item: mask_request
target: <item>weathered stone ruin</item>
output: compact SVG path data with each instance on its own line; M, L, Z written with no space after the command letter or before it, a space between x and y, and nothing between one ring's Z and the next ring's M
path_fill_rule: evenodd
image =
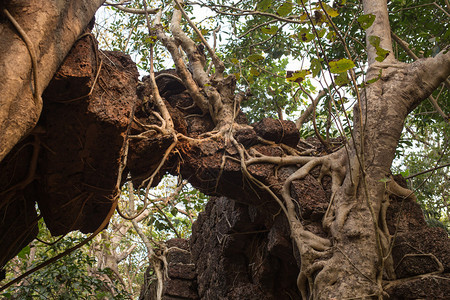
M145 124L159 123L158 119L151 113L154 108L148 98L149 86L145 81L138 84L137 69L129 57L120 53L98 51L90 37L86 36L77 43L44 93L44 111L35 132L16 146L0 165L1 216L0 231L0 251L1 267L37 235L37 218L35 203L39 205L43 217L52 234L58 235L77 230L88 233L96 230L110 210L115 193L119 166L124 154L123 144L128 134L138 134L143 131L138 124L129 122L133 112L136 119ZM278 205L266 192L257 189L243 179L239 163L232 160L223 161L223 155L236 156L236 150L224 141L211 139L195 146L181 142L177 154L170 156L154 183L166 173L180 174L201 191L213 197L194 225L190 241L172 240L167 242L168 279L164 283L164 299L300 299L296 283L301 263L299 256L292 244L288 224ZM385 287L391 299L447 299L450 294L450 239L443 229L427 227L419 205L411 201L392 198L388 211L387 225L392 235L397 234L393 251L396 285ZM271 156L283 156L287 151L282 144L313 155L322 155L325 151L317 141L301 139L293 122L265 119L236 133L236 139L249 150ZM172 116L177 131L194 138L215 128L209 117L202 117L180 82L165 74L177 75L173 70L160 73L157 83ZM293 182L291 193L304 226L317 235L326 237L321 221L330 200L330 178L326 177L320 183L317 179L320 170L316 169L304 179ZM149 135L146 139L131 140L126 167L136 187L154 170L172 141L172 137ZM249 172L276 192L280 190L282 183L294 170L289 167L278 168L268 164L256 164L249 167ZM155 299L150 276L142 289L141 299ZM237 123L246 124L245 117L241 112L236 119ZM401 178L396 178L399 184L405 186Z

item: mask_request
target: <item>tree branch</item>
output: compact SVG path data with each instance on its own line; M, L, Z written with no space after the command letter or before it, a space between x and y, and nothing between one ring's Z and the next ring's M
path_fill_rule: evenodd
M298 119L297 118L296 125L297 129L300 129L307 119L311 114L316 106L317 106L320 100L324 95L325 97L326 92L327 91L323 90L321 91L320 91L316 98L315 98L313 103L308 106L307 108Z
M414 61L419 60L419 58L409 47L408 43L407 43L399 37L393 32L391 30L391 35L394 41L396 41L405 51ZM439 114L448 122L449 118L443 111L440 107L435 98L431 95L429 95L428 99ZM449 87L450 89L450 83L447 77L444 82L448 89Z
M408 109L411 110L417 106L420 102L429 97L434 90L450 76L450 52L448 47L433 57L418 60L408 66L408 72L414 76L414 80L410 81L410 88L414 89L415 97L411 98L412 102L409 105ZM444 119L448 120L447 115Z
M219 79L223 78L223 73L225 68L223 63L217 56L214 50L210 46L205 39L200 31L191 20L186 13L183 8L181 4L182 4L182 0L181 1L177 0L174 0L178 8L181 12L187 21L190 26L192 27L199 37L204 45L207 49L209 53L216 68L215 72L215 76Z
M446 167L450 166L450 163L449 163L439 166L434 167L417 173L409 176L405 177L405 179L409 179L426 173Z
M156 34L158 38L163 44L170 53L175 64L177 72L181 79L184 83L187 89L195 104L201 109L203 113L209 113L209 107L207 99L200 93L200 90L194 81L191 74L187 69L180 53L178 47L174 38L171 38L166 35L163 28L161 24L161 12L158 12L156 16L153 24L155 28Z

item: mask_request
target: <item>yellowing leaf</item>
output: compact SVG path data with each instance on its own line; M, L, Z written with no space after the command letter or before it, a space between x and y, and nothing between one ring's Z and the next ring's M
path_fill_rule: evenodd
M355 67L355 65L352 60L351 60L344 58L337 61L331 61L329 62L330 72L336 74L344 72L354 67Z
M381 37L375 36L369 36L369 43L376 48L377 47L379 47L381 39L379 38Z
M320 38L322 38L325 34L327 30L325 29L327 28L323 28L319 30L318 29L317 33Z
M331 18L335 17L339 15L338 11L326 4L323 4L323 7L325 11Z
M377 47L376 50L377 57L374 59L380 62L384 61L385 58L389 55L389 51L384 49L380 47Z
M300 84L306 77L306 76L311 74L311 72L310 71L305 69L306 70L291 71L287 71L286 74L286 80L289 82L296 82Z
M375 46L377 56L375 59L380 62L384 61L385 58L389 55L389 51L384 49L380 47L380 43L381 41L380 37L376 36L369 36L369 42L374 48Z
M287 16L290 12L291 14L292 8L293 10L293 5L291 1L286 1L288 2L284 2L277 10L277 14L284 17L285 16Z
M238 64L239 63L238 59L234 58L232 58L231 61L233 64Z
M334 77L335 82L338 86L342 86L347 84L349 83L349 79L347 75L347 72L343 72L341 73L340 73Z
M298 35L299 39L303 42L309 42L315 38L314 34L306 28L302 28L304 29L301 29Z
M157 36L151 35L153 36L149 36L144 40L148 43L153 44L156 42L157 38Z

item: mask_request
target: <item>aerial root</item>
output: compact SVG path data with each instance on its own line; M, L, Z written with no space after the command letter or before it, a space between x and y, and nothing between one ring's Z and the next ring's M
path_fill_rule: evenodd
M408 277L390 281L386 281L386 282L383 286L384 290L386 290L392 287L403 284L404 283L412 280L428 278L438 278L446 280L448 280L448 278L446 277L442 277L438 276L438 275L443 273L445 269L443 265L435 255L431 253L419 253L417 254L411 253L403 256L399 263L398 263L396 268L400 265L403 260L408 257L430 257L436 264L438 268L437 270L429 273Z
M401 187L399 184L392 179L390 179L387 184L386 188L389 194L392 195L400 197L404 199L407 199L415 201L416 199L414 192L406 188Z
M323 261L319 261L311 263L307 268L302 268L302 269L297 278L297 286L301 293L302 297L302 299L308 299L308 293L311 294L313 293L313 286L315 274L316 274L322 270L325 266L326 265L326 261L321 260ZM302 260L302 266L306 264Z
M302 230L299 235L299 237L303 240L307 241L308 245L313 249L317 251L324 251L328 250L331 246L331 243L329 239L323 238L314 234L311 232L306 230Z
M332 199L337 189L342 185L346 171L346 157L343 149L323 157L315 157L294 155L290 155L282 157L272 157L266 156L256 151L249 153L231 136L231 140L238 151L240 155L241 168L245 177L251 182L270 193L280 206L287 218L290 225L291 233L292 238L300 254L302 266L311 266L306 269L301 269L297 283L303 299L308 299L308 291L311 292L314 284L314 276L326 265L326 259L329 255L332 247L332 243L329 239L321 237L307 230L305 230L298 215L294 201L291 196L291 185L293 181L303 179L316 167L321 165L321 171L318 179L320 183L325 176L330 176L332 180ZM273 164L278 168L284 166L300 166L297 170L286 179L284 183L279 197L266 185L252 176L246 168L253 164ZM333 209L329 208L333 206L331 199L327 212L327 214L332 215ZM291 151L285 151L288 153L294 153Z
M37 135L34 135L34 141L29 144L33 146L33 151L30 160L30 164L28 172L26 178L20 182L12 186L5 190L0 193L0 196L3 196L8 193L15 190L23 190L27 186L35 179L39 153L41 144L40 139Z
M33 74L33 78L34 88L33 94L35 103L34 104L41 109L43 104L41 93L41 89L38 83L38 69L37 56L34 45L30 38L21 26L9 12L6 8L3 11L3 12L19 33L27 48L29 52L30 56Z

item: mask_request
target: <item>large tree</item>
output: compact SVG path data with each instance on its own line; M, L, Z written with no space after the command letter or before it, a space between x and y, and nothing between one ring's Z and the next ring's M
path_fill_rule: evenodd
M297 283L303 299L383 298L383 281L395 279L391 254L393 239L386 225L386 213L390 195L406 198L415 198L411 191L400 186L391 178L390 171L406 118L419 104L433 93L450 76L450 54L447 47L431 56L411 62L399 61L393 49L392 36L400 46L403 41L390 31L387 1L362 1L363 11L351 17L365 30L366 42L357 41L357 46L351 47L346 34L333 19L339 12L325 2L287 1L277 5L265 0L252 3L252 8L226 5L222 3L205 3L221 15L229 15L236 18L254 16L266 18L248 30L254 32L261 27L269 38L279 32L275 22L307 27L306 31L296 33L299 40L305 39L316 43L316 67L323 73L329 72L337 74L327 88L330 106L339 107L347 119L349 132L347 138L340 125L343 147L336 149L330 139L321 136L315 123L314 128L325 149L325 155L313 156L302 153L294 146L278 145L255 136L254 129L243 121L239 108L250 95L236 91L236 74L226 75L224 62L189 17L181 1L175 0L170 9L170 29L165 28L161 21L163 9L149 11L146 1L137 9L117 8L145 16L148 33L146 39L150 62L149 79L143 88L143 111L151 109L152 118L136 114L141 133L134 130L130 144L129 169L134 182L149 187L160 177L162 169L182 173L195 186L207 193L220 194L234 198L241 197L219 178L237 170L245 182L242 188L250 196L258 189L278 204L288 220L292 239L301 256L301 268ZM1 35L2 43L1 67L6 79L1 83L2 97L1 110L1 159L34 128L42 108L41 91L48 83L70 48L86 26L97 8L104 1L82 1L72 5L50 6L45 10L35 2L4 4ZM319 235L310 231L304 226L291 191L293 182L304 178L318 165L320 169L319 182L326 176L332 179L331 200L321 222L327 235ZM201 116L176 113L167 96L159 94L156 79L176 77L186 89L193 105L185 110ZM176 73L167 72L155 76L153 69L154 44L158 41L169 51L176 68ZM144 165L148 170L133 162L133 153L149 153L142 150L149 144L162 148L161 156ZM217 153L223 162L207 184L201 170L210 167L204 157ZM288 174L278 186L257 172L259 167L271 165L274 173L285 170ZM311 86L303 86L308 70L301 70L288 75L288 80L301 86L302 92L310 97ZM250 53L247 61L255 67L249 74L254 77L267 70L256 63L264 59L264 52ZM178 118L207 120L207 125L196 131L183 128ZM264 153L259 152L253 147L255 143L264 144L283 150ZM353 121L347 117L345 98L354 98ZM184 32L190 27L195 33L202 47ZM339 42L338 46L321 41L324 36ZM175 163L167 157L174 152L182 158ZM247 50L259 49L256 42L247 46ZM436 101L432 100L434 107L446 118ZM354 49L365 50L367 54L353 53ZM339 101L334 102L334 95L339 95ZM267 50L273 57L280 55ZM206 66L209 59L212 67ZM272 92L267 85L267 94ZM188 25L182 23L183 16Z

